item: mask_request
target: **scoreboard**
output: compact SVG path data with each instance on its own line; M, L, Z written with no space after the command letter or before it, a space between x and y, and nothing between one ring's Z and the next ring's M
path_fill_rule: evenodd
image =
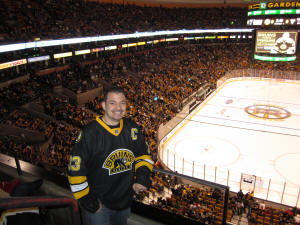
M247 25L250 26L300 26L300 1L283 1L279 2L264 2L248 5L248 14Z
M300 1L274 1L266 2L268 1L248 5L247 22L247 26L256 27L255 31L255 46L253 49L254 55L254 59L272 61L292 61L296 59L298 36L298 31L300 27Z
M279 18L281 17L275 18L268 17L266 18L256 18L248 19L247 21L247 25L250 26L279 26L300 25L300 16L297 18Z
M292 55L296 54L296 47L298 35L297 31L286 30L282 30L278 31L278 30L273 31L271 30L259 30L256 32L255 53L260 53L279 54L283 54Z

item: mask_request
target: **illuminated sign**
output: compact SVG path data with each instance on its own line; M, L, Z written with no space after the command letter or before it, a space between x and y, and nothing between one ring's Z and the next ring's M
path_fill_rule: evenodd
M229 38L229 36L217 36L218 39L225 39Z
M147 41L147 44L152 44L153 43L152 39L151 41Z
M22 60L18 60L4 63L0 64L0 70L3 69L4 69L17 66L24 64L28 63L27 62L27 60L25 59L20 59Z
M91 52L90 49L85 49L87 50L83 50L75 51L75 55L89 54Z
M204 39L204 37L195 37L195 40Z
M130 43L129 42L128 47L132 47L137 46L137 43Z
M280 9L276 10L262 10L252 11L248 12L248 16L253 16L270 15L287 15L300 14L300 9L283 9L279 10Z
M216 36L205 36L205 39L216 39Z
M66 53L62 53L54 54L54 59L62 58L67 57L69 57L73 55L72 52L64 52Z
M178 41L178 38L168 38L167 37L166 42L174 41Z
M196 38L192 37L184 37L184 40L194 40Z
M48 54L47 56L43 56L30 58L27 59L28 63L30 63L40 61L49 60L50 58L50 57Z
M287 62L290 61L294 61L296 60L296 56L286 57L280 57L264 56L260 56L255 54L254 57L254 59L258 60L267 61L283 61Z
M250 10L259 9L270 9L287 8L299 8L300 6L300 2L294 1L289 2L285 1L281 1L283 2L272 2L266 3L268 2L263 2L251 5L247 8Z
M273 26L290 25L300 25L300 17L298 18L272 18L254 19L248 19L247 21L247 25L252 26Z
M102 48L96 48L92 49L92 53L97 52L104 51L105 50L103 46Z
M296 48L298 31L281 30L279 31L263 30L259 30L256 34L255 53L260 53L281 54L290 54L288 55L296 54Z
M153 43L155 44L159 43L159 40L154 40Z
M116 44L115 46L107 46L105 47L105 51L108 50L113 50L117 49L117 48Z
M145 43L147 42L138 42L137 44L138 46L143 45L147 44Z
M230 29L224 28L226 29L206 29L184 30L163 31L145 32L137 32L130 34L111 35L101 36L88 37L76 38L63 39L43 41L29 42L16 44L0 45L0 52L6 52L19 50L33 48L47 47L52 46L65 45L72 44L76 44L101 41L118 40L132 38L137 38L155 36L168 35L191 34L215 33L235 33L252 32L253 29Z

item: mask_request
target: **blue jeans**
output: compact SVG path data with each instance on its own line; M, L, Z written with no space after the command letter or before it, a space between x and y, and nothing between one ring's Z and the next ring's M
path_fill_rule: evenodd
M92 213L85 211L87 224L90 225L127 225L127 220L130 214L130 208L129 208L122 210L114 210L106 208L103 204L102 206L102 210L98 213Z

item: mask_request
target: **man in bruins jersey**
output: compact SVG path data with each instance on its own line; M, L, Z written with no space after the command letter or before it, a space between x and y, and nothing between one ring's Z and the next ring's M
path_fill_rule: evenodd
M106 92L102 105L105 114L101 117L98 117L84 128L80 133L73 148L68 169L68 179L74 196L85 211L87 221L89 225L126 225L128 216L129 216L133 193L143 191L150 187L150 175L153 165L145 140L140 129L136 123L128 118L124 118L126 111L126 98L123 89L115 86Z

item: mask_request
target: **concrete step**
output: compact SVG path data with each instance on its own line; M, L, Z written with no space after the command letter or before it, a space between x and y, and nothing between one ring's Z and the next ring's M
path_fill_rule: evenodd
M128 219L128 225L166 225L166 224L151 220L151 219L144 217L141 216L137 214L133 213L131 213L129 218Z

